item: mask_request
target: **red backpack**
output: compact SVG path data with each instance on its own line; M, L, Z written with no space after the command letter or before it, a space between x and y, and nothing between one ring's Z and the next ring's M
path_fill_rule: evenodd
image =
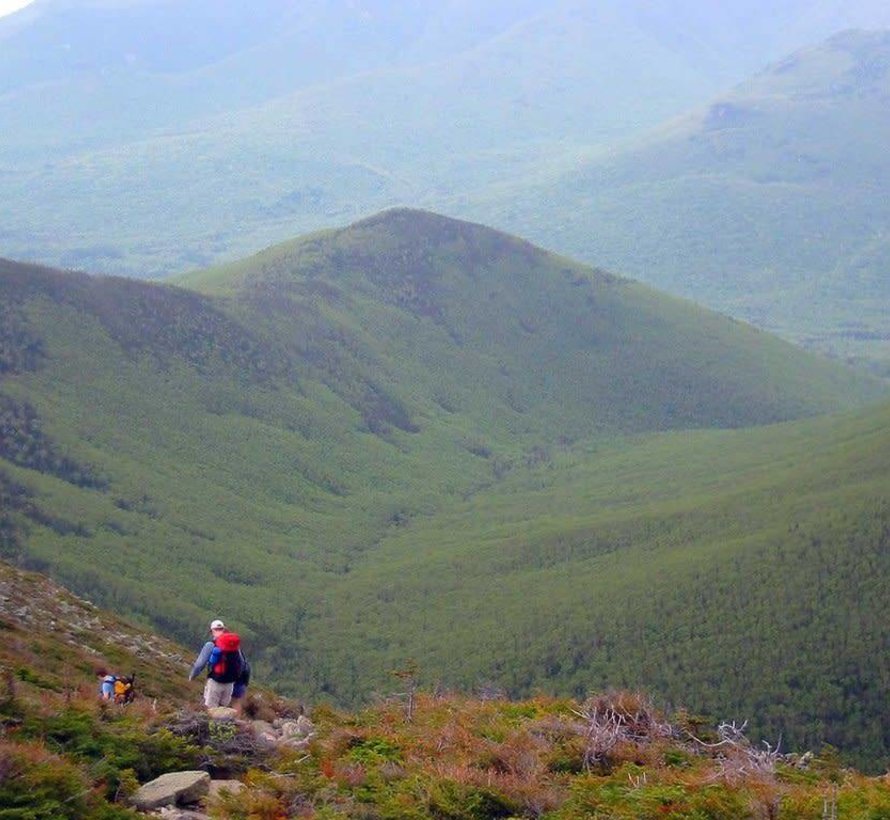
M219 650L218 657L214 658L210 670L210 677L220 683L232 683L238 679L242 670L242 656L240 650L240 637L234 632L225 632L215 639L215 647Z

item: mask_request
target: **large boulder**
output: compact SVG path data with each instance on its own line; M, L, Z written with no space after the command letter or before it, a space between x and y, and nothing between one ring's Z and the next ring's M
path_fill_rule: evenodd
M151 811L166 806L195 804L209 793L210 779L208 772L198 771L185 771L164 774L139 788L133 798L134 807L142 811Z

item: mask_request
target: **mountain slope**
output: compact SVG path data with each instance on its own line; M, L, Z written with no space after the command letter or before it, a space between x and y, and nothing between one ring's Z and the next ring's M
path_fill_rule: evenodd
M674 433L613 445L576 448L531 472L512 475L495 488L385 537L372 562L354 568L340 586L336 606L306 621L294 665L281 661L279 677L349 698L358 680L383 680L406 658L416 658L426 682L468 688L494 681L513 695L541 690L582 694L605 686L646 687L673 703L695 701L704 712L750 724L761 737L781 737L792 747L816 747L825 740L880 771L890 757L890 726L883 703L888 628L882 613L890 571L890 511L887 507L890 405L866 412L746 431ZM313 658L310 672L301 671L299 658Z
M32 114L49 110L93 114L92 120L84 120L74 146L113 144L144 136L147 129L184 125L201 116L253 105L316 84L329 84L352 75L449 56L497 35L528 15L533 2L493 2L480 9L468 3L387 3L371 0L351 4L342 0L311 0L298 4L277 0L259 0L248 9L238 3L203 0L115 2L83 0L39 0L22 13L0 20L0 96L11 95L19 107L28 105ZM45 141L59 149L72 145L71 137L40 115L29 124L20 109L5 112L21 126L10 131L32 137L17 148L27 152ZM28 99L36 89L48 96L40 105Z
M389 699L354 714L342 714L318 704L308 719L293 720L298 706L251 687L240 722L216 722L196 709L197 681L188 696L179 650L73 596L35 574L18 572L0 561L0 662L7 671L0 690L1 754L0 802L7 817L136 819L145 816L128 807L138 784L182 769L206 771L232 792L232 779L240 781L237 792L207 797L195 808L228 820L252 814L283 816L332 814L346 818L408 813L417 818L502 816L582 818L596 811L637 820L690 817L693 810L722 820L759 817L768 807L798 818L834 805L849 820L866 820L890 805L890 788L883 778L868 778L840 766L834 755L763 752L737 730L714 749L704 744L716 734L703 720L657 710L641 693L613 692L579 701L539 697L521 702L438 693L414 692L408 705ZM97 701L94 666L110 650L115 666L137 671L138 698L125 708ZM621 743L590 741L592 728L614 731ZM267 741L276 733L288 739L276 748ZM311 742L295 739L291 732L310 733ZM629 770L638 784L627 788Z
M388 660L409 644L431 673L451 667L450 656L437 660L442 635L419 624L406 639L384 635L394 624L363 605L376 568L395 573L375 593L408 625L417 591L398 587L408 555L432 556L439 542L455 547L436 583L461 585L466 561L486 538L486 498L517 503L504 514L521 522L531 501L523 482L546 489L548 474L573 476L566 468L575 458L607 484L648 453L645 437L667 430L760 424L852 407L880 393L867 379L730 320L543 251L514 237L424 212L390 211L347 228L304 238L226 268L195 275L171 287L0 262L0 495L0 547L5 558L50 572L78 591L141 616L170 635L192 641L194 626L221 612L233 612L261 662L307 693L359 699L380 683ZM672 462L700 473L693 488L689 476L666 476L667 486L696 493L720 477L728 441L744 465L727 480L767 469L746 437L719 439L690 463L682 434L665 442ZM573 601L589 550L583 547L566 565L580 570L560 579L543 565L494 592L467 585L467 599L523 600L528 582ZM573 536L577 523L556 514L527 527L530 556ZM664 514L651 500L661 485L660 471L641 470L629 532ZM455 598L432 586L424 605L434 623L450 623ZM367 628L373 635L365 674L342 662L344 652ZM578 500L577 515L609 524L607 491ZM520 689L505 670L490 670L466 647L459 683L485 671ZM705 506L691 518L690 544L723 530ZM437 529L474 498L482 505L479 521ZM552 628L552 614L528 609L516 629ZM816 441L800 434L800 449L779 448L786 458L806 458ZM618 450L610 462L598 459L607 442ZM543 503L557 511L564 486ZM844 487L844 475L828 471L828 482ZM465 623L453 633L475 642ZM427 577L422 565L410 565L418 580ZM639 450L628 434L645 435ZM593 481L582 470L579 489Z
M883 136L890 128L885 99L890 90L890 33L847 32L813 49L795 54L700 112L674 123L632 149L605 156L539 187L531 197L514 188L502 202L498 223L532 237L546 236L565 250L746 319L789 338L838 356L860 359L886 370L890 348L887 232L890 218L885 190L890 179ZM478 209L490 215L489 204Z
M21 571L0 561L0 631L3 635L0 662L8 670L27 670L27 674L18 673L21 690L33 683L35 689L61 696L66 690L94 696L98 691L95 669L100 667L121 675L135 674L140 698L157 698L180 707L201 701L197 685L188 683L187 676L192 660L187 651L172 642L126 620L119 614L103 610L38 574Z
M813 358L802 358L790 347L752 329L607 274L543 252L522 241L473 224L410 210L393 210L336 231L281 246L233 266L179 280L265 313L280 337L292 326L292 315L350 326L378 353L394 384L423 384L423 394L452 395L458 408L494 392L512 408L514 417L556 414L563 435L612 429L628 431L704 425L740 426L838 407L839 387L857 381L853 375ZM458 353L458 369L447 360Z
M434 504L440 492L459 494L550 448L595 433L717 424L735 426L842 407L872 390L866 383L747 328L548 255L500 234L428 215L396 212L336 234L302 241L245 263L243 270L209 276L220 288L237 272L247 284L230 306L179 290L4 265L7 457L23 468L37 467L65 484L84 484L92 501L74 503L70 512L75 521L90 507L105 523L95 535L115 544L121 536L118 515L134 519L134 530L153 540L184 543L179 557L201 567L214 525L204 481L236 533L249 542L259 519L278 533L264 572L227 568L221 557L212 566L221 596L232 579L277 578L292 556L323 542L333 552L367 549L381 528ZM335 537L328 530L345 505L370 529L357 539L348 526ZM72 573L84 574L83 561L62 550L43 549ZM169 603L172 624L193 618L187 595ZM169 479L176 482L177 501L159 516L151 498L170 498ZM130 577L122 555L115 585ZM42 446L43 435L61 440L56 448ZM81 454L65 461L68 446ZM172 576L158 586L175 589Z

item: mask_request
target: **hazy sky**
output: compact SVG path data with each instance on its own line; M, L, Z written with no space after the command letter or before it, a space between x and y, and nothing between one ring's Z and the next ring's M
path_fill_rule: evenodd
M4 16L13 12L30 4L34 0L0 0L0 16Z

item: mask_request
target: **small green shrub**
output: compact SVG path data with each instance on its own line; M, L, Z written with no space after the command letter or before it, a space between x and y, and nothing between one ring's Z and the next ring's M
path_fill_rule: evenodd
M453 820L486 820L490 818L509 817L517 813L517 806L504 796L491 789L477 787L448 780L441 780L431 786L429 796L429 810L437 817Z
M692 756L687 752L681 749L671 748L664 751L663 759L666 766L673 768L688 768L692 762Z
M368 738L350 750L348 754L348 759L354 762L369 765L381 764L387 762L395 762L401 759L401 751L395 744L380 738Z

